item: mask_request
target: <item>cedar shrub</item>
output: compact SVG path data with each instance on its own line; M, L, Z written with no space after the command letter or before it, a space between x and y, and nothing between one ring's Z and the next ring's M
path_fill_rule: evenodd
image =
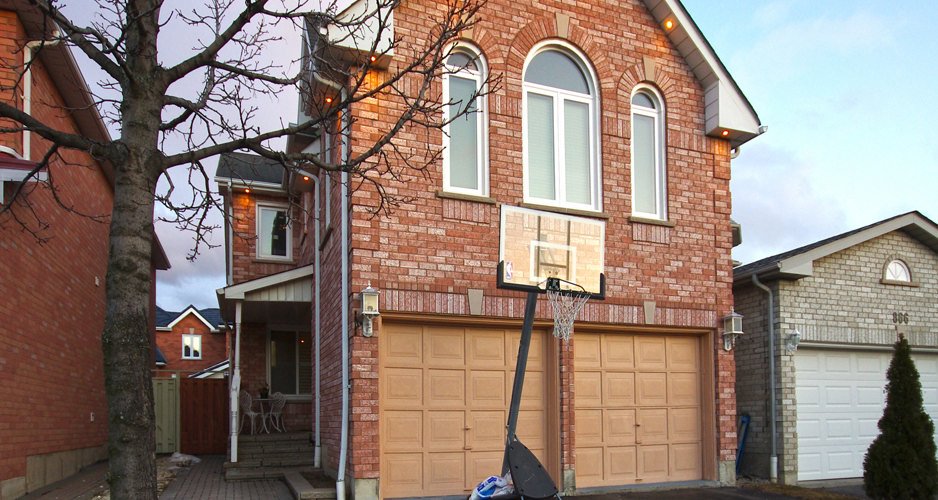
M919 374L912 360L908 342L901 334L894 347L894 355L887 373L886 404L882 418L878 422L880 433L870 446L864 459L864 488L868 496L874 499L929 499L938 494L938 465L934 435L934 424L924 408Z

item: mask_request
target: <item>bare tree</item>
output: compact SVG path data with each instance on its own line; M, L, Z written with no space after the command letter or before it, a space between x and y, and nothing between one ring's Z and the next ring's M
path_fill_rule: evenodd
M440 3L440 15L427 38L418 42L391 37L389 16L400 0L359 0L364 9L340 12L338 5L302 4L285 0L206 0L202 6L166 9L162 0L97 0L92 21L81 24L56 0L22 0L22 8L41 12L48 26L46 41L72 45L106 75L94 103L119 137L104 143L55 128L9 103L0 103L0 117L7 119L0 133L30 131L52 144L31 177L51 163L61 149L78 149L114 166L114 202L110 219L105 328L102 335L109 430L110 487L113 498L156 499L154 421L148 325L151 242L155 203L161 203L171 209L171 222L195 235L194 258L212 228L205 218L219 203L202 162L225 151L248 150L283 163L284 167L348 172L355 181L372 185L380 195L374 213L387 211L400 201L384 189L385 182L408 175L425 175L440 153L433 147L418 151L399 148L394 136L408 127L440 128L444 125L439 87L449 47L461 32L471 28L483 0L449 0ZM335 126L335 115L362 101L378 97L396 103L390 125L368 146L330 163L313 154L281 152L271 147L271 141L294 134L309 134L324 126ZM263 131L257 122L256 96L281 94L287 88L299 89L307 116L298 122ZM300 69L291 75L269 60L263 50L284 22L305 33L304 57ZM180 58L170 65L157 48L169 44L162 35L174 22L205 34L198 43ZM173 168L188 169L188 197L180 201L172 182L157 193L158 180ZM30 224L17 214L29 214L28 197L18 191L16 200L0 209L0 215L25 227ZM320 81L333 82L333 91L323 90ZM357 46L355 51L339 52L339 46ZM376 63L389 60L390 66L381 70ZM352 122L339 122L345 134ZM46 182L55 191L54 174Z

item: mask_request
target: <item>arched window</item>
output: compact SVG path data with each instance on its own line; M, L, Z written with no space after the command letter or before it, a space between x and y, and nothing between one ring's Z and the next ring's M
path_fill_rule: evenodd
M532 50L523 74L524 116L524 201L542 204L597 211L602 209L600 203L598 116L598 95L595 79L584 59L573 48L557 43L548 43Z
M444 127L443 179L445 191L482 196L488 196L487 111L484 87L487 73L484 59L476 49L464 44L457 44L446 57L446 69L443 80L444 119L448 122Z
M883 278L885 281L906 283L910 283L912 280L911 272L908 266L901 260L896 259L892 260L886 265Z
M632 132L631 143L632 165L632 191L633 215L663 220L667 219L666 206L666 178L664 109L663 101L654 89L643 85L635 89L631 99L631 114Z

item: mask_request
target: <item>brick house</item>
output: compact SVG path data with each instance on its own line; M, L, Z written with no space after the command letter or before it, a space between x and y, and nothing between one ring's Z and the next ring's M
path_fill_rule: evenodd
M180 312L166 311L157 306L156 311L156 346L162 355L162 364L155 373L157 375L172 372L182 376L194 374L228 360L228 351L227 329L217 308L198 309L191 305Z
M862 462L867 449L879 432L877 426L884 403L885 376L898 332L906 336L913 348L913 357L921 376L926 409L933 419L938 419L938 259L938 225L918 212L910 212L736 268L733 287L737 312L744 314L744 335L736 344L736 368L749 376L736 379L737 411L751 419L740 467L741 474L762 477L776 476L789 485L801 481L863 477ZM777 470L772 472L772 452L770 351L774 351Z
M295 356L299 378L312 371L311 397L318 462L357 498L463 495L482 478L500 471L508 400L525 297L496 285L500 251L507 239L501 220L518 213L596 227L604 237L599 259L606 278L606 300L590 303L579 317L569 345L553 340L547 303L539 304L518 432L564 492L587 491L591 488L692 481L734 482L736 445L735 368L732 352L724 351L719 324L733 307L729 178L731 152L764 131L755 112L678 0L572 4L492 0L481 11L479 23L464 33L448 57L452 70L433 91L445 96L472 95L488 74L503 76L501 88L473 103L477 112L441 131L409 129L395 141L407 150L443 149L442 161L424 175L387 182L388 189L409 200L388 216L371 216L378 194L366 183L351 191L345 175L316 172L285 173L279 165L246 155L224 157L216 179L230 215L227 287L218 291L223 316L234 325L233 384L257 385L270 370L270 345L312 339L312 354ZM391 126L381 111L397 105L392 98L375 98L351 106L315 137L292 137L287 150L320 153L326 162L370 147L369 133ZM393 13L393 35L415 44L444 4L419 0L399 5ZM370 286L379 290L381 313L370 333L358 313L360 292ZM369 57L348 46L334 52L326 41L318 57ZM393 54L374 63L373 77L404 58ZM321 91L311 79L310 100ZM347 127L352 131L340 140L336 130Z
M26 175L49 148L47 142L29 132L0 134L0 202L11 209L0 216L0 349L0 381L3 402L0 411L0 499L13 499L67 476L106 457L107 419L101 341L105 315L105 280L108 252L108 223L113 198L109 165L99 163L85 153L65 149L37 179L24 183ZM66 46L52 45L38 51L26 44L43 35L40 15L28 10L11 11L7 1L0 13L0 82L0 97L54 127L97 140L110 140L104 124L97 112L74 59ZM154 240L153 271L170 267L158 240ZM59 200L75 212L61 208L44 181L50 177L54 178ZM25 58L33 58L29 77L18 80ZM45 240L42 244L20 226L16 218ZM103 222L76 213L104 216ZM23 186L19 199L11 198L18 186Z

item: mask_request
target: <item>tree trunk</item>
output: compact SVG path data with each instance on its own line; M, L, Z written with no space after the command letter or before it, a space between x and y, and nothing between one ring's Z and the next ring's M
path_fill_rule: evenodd
M116 167L114 201L110 230L110 245L107 276L107 307L103 339L105 382L108 405L108 447L111 499L156 499L154 414L151 375L151 346L148 320L151 284L151 248L154 199L151 178L142 155L129 154L126 163Z

